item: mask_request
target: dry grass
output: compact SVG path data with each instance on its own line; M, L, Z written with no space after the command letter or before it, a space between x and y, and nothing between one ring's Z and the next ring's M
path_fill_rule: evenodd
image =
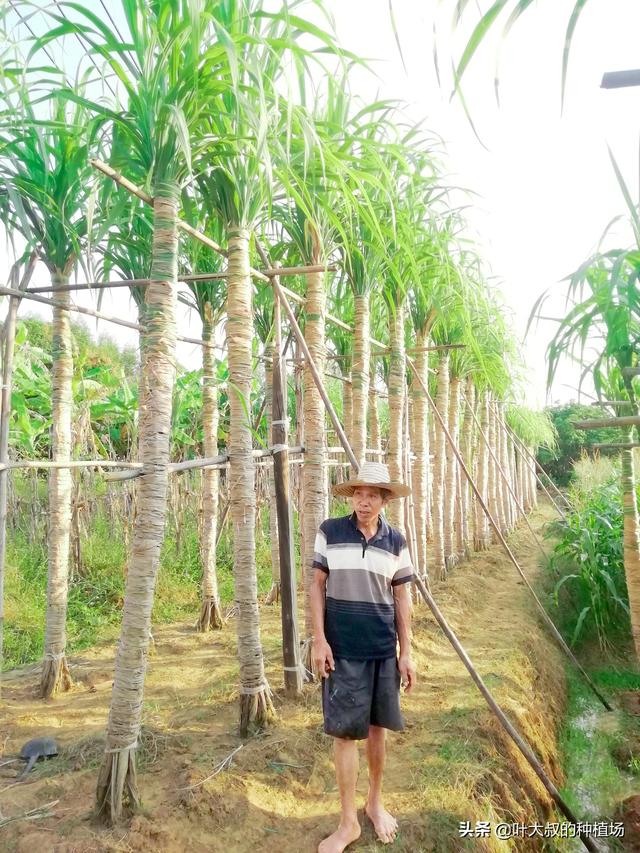
M33 672L8 674L0 735L8 737L7 752L31 736L55 731L66 757L56 776L7 792L6 813L20 813L52 798L48 784L60 800L61 818L41 820L27 835L30 847L17 831L7 826L7 851L50 849L54 838L60 853L128 851L253 853L256 848L311 852L335 824L338 806L330 740L322 732L318 685L307 686L298 701L286 701L282 687L279 607L263 608L261 615L267 671L279 720L265 733L250 739L225 762L241 742L237 735L238 699L234 625L204 636L191 625L159 627L147 682L139 780L145 812L118 831L99 830L86 820L94 801L96 769L103 750L102 735L110 698L111 647L96 648L70 664L86 674L72 693L48 705L32 699ZM507 740L455 654L424 607L417 606L414 616L418 684L413 695L402 699L407 731L390 736L385 788L387 807L399 817L400 832L392 850L410 853L457 853L466 849L499 853L516 849L511 842L479 838L464 840L457 831L461 820L545 821L551 812L548 795L516 748ZM434 596L497 700L538 754L556 783L561 783L555 740L564 702L563 665L558 650L540 626L526 590L506 558L493 549L456 568L446 583L433 585ZM531 578L537 571L536 549L523 531L511 540ZM370 823L363 821L363 834L353 851L378 851ZM357 796L364 803L367 785L365 764L362 760ZM518 851L540 850L535 840L518 840Z

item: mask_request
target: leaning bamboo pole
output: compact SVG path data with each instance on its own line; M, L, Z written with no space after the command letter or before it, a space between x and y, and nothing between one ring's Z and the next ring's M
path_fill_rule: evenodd
M489 522L505 552L529 590L543 618L562 649L583 676L595 694L607 710L612 710L611 706L595 685L589 676L577 660L546 611L540 600L510 548L500 529L498 524L483 499L451 435L426 386L421 380L417 373L413 360L407 359L409 365L421 384L428 402L445 435L447 441L452 447L463 473L471 486L485 513Z

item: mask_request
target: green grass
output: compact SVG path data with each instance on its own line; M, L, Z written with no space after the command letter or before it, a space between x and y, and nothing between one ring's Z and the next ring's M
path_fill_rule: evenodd
M126 551L124 530L114 529L106 514L97 514L92 521L91 529L81 542L83 572L73 577L69 589L67 627L68 651L72 653L116 636L121 618L125 584ZM43 529L35 538L19 531L9 535L6 572L6 613L4 639L4 670L37 661L43 653L47 574L46 534ZM178 548L174 531L169 524L162 550L152 617L154 624L196 619L199 612L201 568L195 513L185 514ZM224 531L218 549L218 574L221 600L224 606L233 600L233 562L230 535ZM267 594L271 584L271 560L268 536L258 536L256 557L259 595Z
M638 789L638 771L640 767L640 725L638 718L621 710L607 712L579 675L571 670L567 672L568 695L567 713L560 734L559 742L560 754L565 774L565 783L561 790L562 796L580 820L596 821L603 820L616 820L615 813L621 801ZM601 691L617 705L616 692L640 689L640 674L630 669L608 667L591 671L590 675ZM630 752L628 761L620 761L620 748L626 745ZM612 850L618 850L616 839L608 839ZM633 756L634 746L639 754Z

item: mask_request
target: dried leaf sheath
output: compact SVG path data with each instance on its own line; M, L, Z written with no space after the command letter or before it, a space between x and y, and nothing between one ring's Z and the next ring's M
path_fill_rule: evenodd
M319 526L324 519L327 496L326 443L325 436L325 407L309 367L305 361L303 398L305 431L305 460L302 473L304 489L303 537L304 545L303 565L304 569L305 611L305 639L310 638L313 632L309 597L315 539ZM326 291L323 272L307 275L307 289L305 307L305 339L321 380L324 376L326 357L325 336ZM311 671L310 643L306 642L303 663L307 670Z
M444 526L444 494L446 467L446 440L443 430L434 418L435 428L435 440L434 444L432 506L433 542L433 571L435 579L442 579L445 575ZM438 371L437 393L435 403L443 419L447 417L449 393L449 371L448 366L449 356L446 352L441 355Z
M205 632L209 630L222 628L223 623L220 605L217 576L216 557L217 520L219 487L219 470L211 468L205 468L202 473L202 527L200 547L203 571L202 582L202 601L200 617L197 624L198 630ZM203 395L203 450L206 458L218 455L218 442L217 438L219 417L216 367L213 347L202 347L203 369L202 391ZM210 304L206 302L202 333L203 340L213 343L214 329Z
M370 316L369 293L354 295L355 320L354 327L352 370L352 448L359 465L365 460L367 416L369 380L370 344Z
M389 397L389 417L390 421L387 460L391 480L401 481L404 479L402 462L403 452L403 433L406 375L406 366L404 332L404 307L400 304L390 307L390 336ZM387 505L387 513L390 524L405 533L404 514L404 501L396 500Z
M69 551L71 516L72 472L67 467L51 470L49 478L49 516L47 600L44 657L40 687L41 697L48 698L60 691L69 689L71 681L65 657ZM73 369L70 312L60 307L54 307L52 328L53 340L52 385L52 428L51 447L53 460L59 462L69 461L71 455L72 383ZM52 274L52 283L55 288L68 284L68 276L58 271ZM57 303L67 305L70 301L69 293L55 293Z
M228 281L226 334L229 368L230 429L228 449L230 462L229 483L234 550L234 591L240 672L240 732L244 737L252 726L259 727L267 723L273 711L264 670L264 662L260 637L255 554L255 518L256 514L255 469L252 453L252 442L250 397L252 378L252 342L253 334L252 291L249 260L249 231L240 228L228 230Z
M172 399L175 374L175 318L177 283L177 186L160 182L155 188L153 255L151 277L161 282L147 288L145 317L147 326L145 353L146 379L143 398L140 402L139 438L140 458L145 467L145 474L140 479L137 496L137 513L133 532L132 551L126 585L121 637L116 656L114 682L107 732L107 750L99 776L97 790L97 813L107 822L118 822L125 810L133 810L139 805L135 769L135 748L140 729L153 599L164 531L169 460Z
M417 568L422 578L427 576L427 526L429 449L427 413L427 402L424 394L414 379L411 385L410 396L410 413L411 446L415 456L415 461L412 466L412 476L414 496L414 508L417 545ZM428 352L418 351L415 361L416 369L428 387ZM419 350L427 346L428 338L423 332L418 332L416 343Z

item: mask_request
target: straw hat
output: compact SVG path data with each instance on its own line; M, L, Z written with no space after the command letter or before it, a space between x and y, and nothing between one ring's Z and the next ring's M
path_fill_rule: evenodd
M387 465L374 462L363 462L356 477L343 483L334 485L332 490L334 495L346 496L351 497L356 487L375 487L384 489L391 493L391 498L398 498L410 494L410 488L402 483L391 481Z

